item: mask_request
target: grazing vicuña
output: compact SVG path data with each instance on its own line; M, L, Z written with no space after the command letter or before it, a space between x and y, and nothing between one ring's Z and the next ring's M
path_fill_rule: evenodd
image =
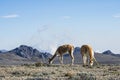
M68 52L71 57L72 61L71 62L73 66L74 60L73 52L74 50L74 46L69 44L64 44L66 45L59 46L56 51L54 55L49 59L49 63L51 64L54 58L58 55L59 55L61 65L62 63L63 65L63 54L67 53Z
M83 66L86 66L88 63L88 56L89 58L89 62L90 66L93 66L93 63L94 61L98 64L94 56L94 52L92 48L88 45L82 45L81 50L80 49L83 60Z

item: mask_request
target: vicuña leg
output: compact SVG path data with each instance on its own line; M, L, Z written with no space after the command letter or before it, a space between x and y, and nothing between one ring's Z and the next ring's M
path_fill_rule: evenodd
M49 64L52 64L53 60L57 55L58 54L54 54L52 57L52 58L49 59Z
M86 66L87 64L87 56L85 55L83 55L83 66Z
M60 63L63 64L63 56L61 55L60 54L59 59Z
M71 59L71 65L75 64L74 63L74 58L73 51L68 52L70 53Z

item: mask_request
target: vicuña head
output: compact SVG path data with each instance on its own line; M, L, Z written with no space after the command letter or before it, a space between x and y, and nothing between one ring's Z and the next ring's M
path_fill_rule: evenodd
M88 60L89 62L89 64L92 68L94 60L97 64L98 64L94 56L94 52L92 48L93 47L91 47L88 45L82 45L81 47L81 51L80 49L83 60L83 66L89 65L88 64ZM89 61L88 59L89 56Z
M49 64L52 64L54 58L58 55L60 59L59 59L61 64L63 64L63 54L67 53L68 52L71 57L72 61L71 62L73 66L74 60L73 52L74 50L74 46L69 44L64 44L66 45L59 46L56 51L54 55L49 59Z

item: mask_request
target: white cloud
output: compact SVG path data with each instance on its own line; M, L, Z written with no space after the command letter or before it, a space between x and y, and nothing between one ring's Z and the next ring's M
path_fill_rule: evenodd
M115 18L120 18L120 14L116 15L112 16Z
M9 15L1 16L1 18L16 18L20 16L16 14L11 14Z
M62 16L62 19L71 19L71 17L69 16Z

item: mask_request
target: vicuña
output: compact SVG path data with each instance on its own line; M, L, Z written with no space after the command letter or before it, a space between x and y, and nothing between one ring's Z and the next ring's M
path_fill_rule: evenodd
M54 55L49 59L49 64L52 64L54 58L58 55L59 57L60 63L63 64L63 56L65 53L69 53L69 54L71 57L71 62L72 66L74 62L74 57L73 53L74 49L74 46L69 44L64 44L66 45L59 46L56 51Z
M81 50L80 51L81 51L81 54L83 59L83 66L85 66L88 65L88 63L89 63L89 65L92 67L93 66L94 61L98 64L94 56L94 51L93 50L92 47L89 46L89 45L83 45L81 46ZM88 60L88 58L90 59ZM89 62L88 62L89 61Z

